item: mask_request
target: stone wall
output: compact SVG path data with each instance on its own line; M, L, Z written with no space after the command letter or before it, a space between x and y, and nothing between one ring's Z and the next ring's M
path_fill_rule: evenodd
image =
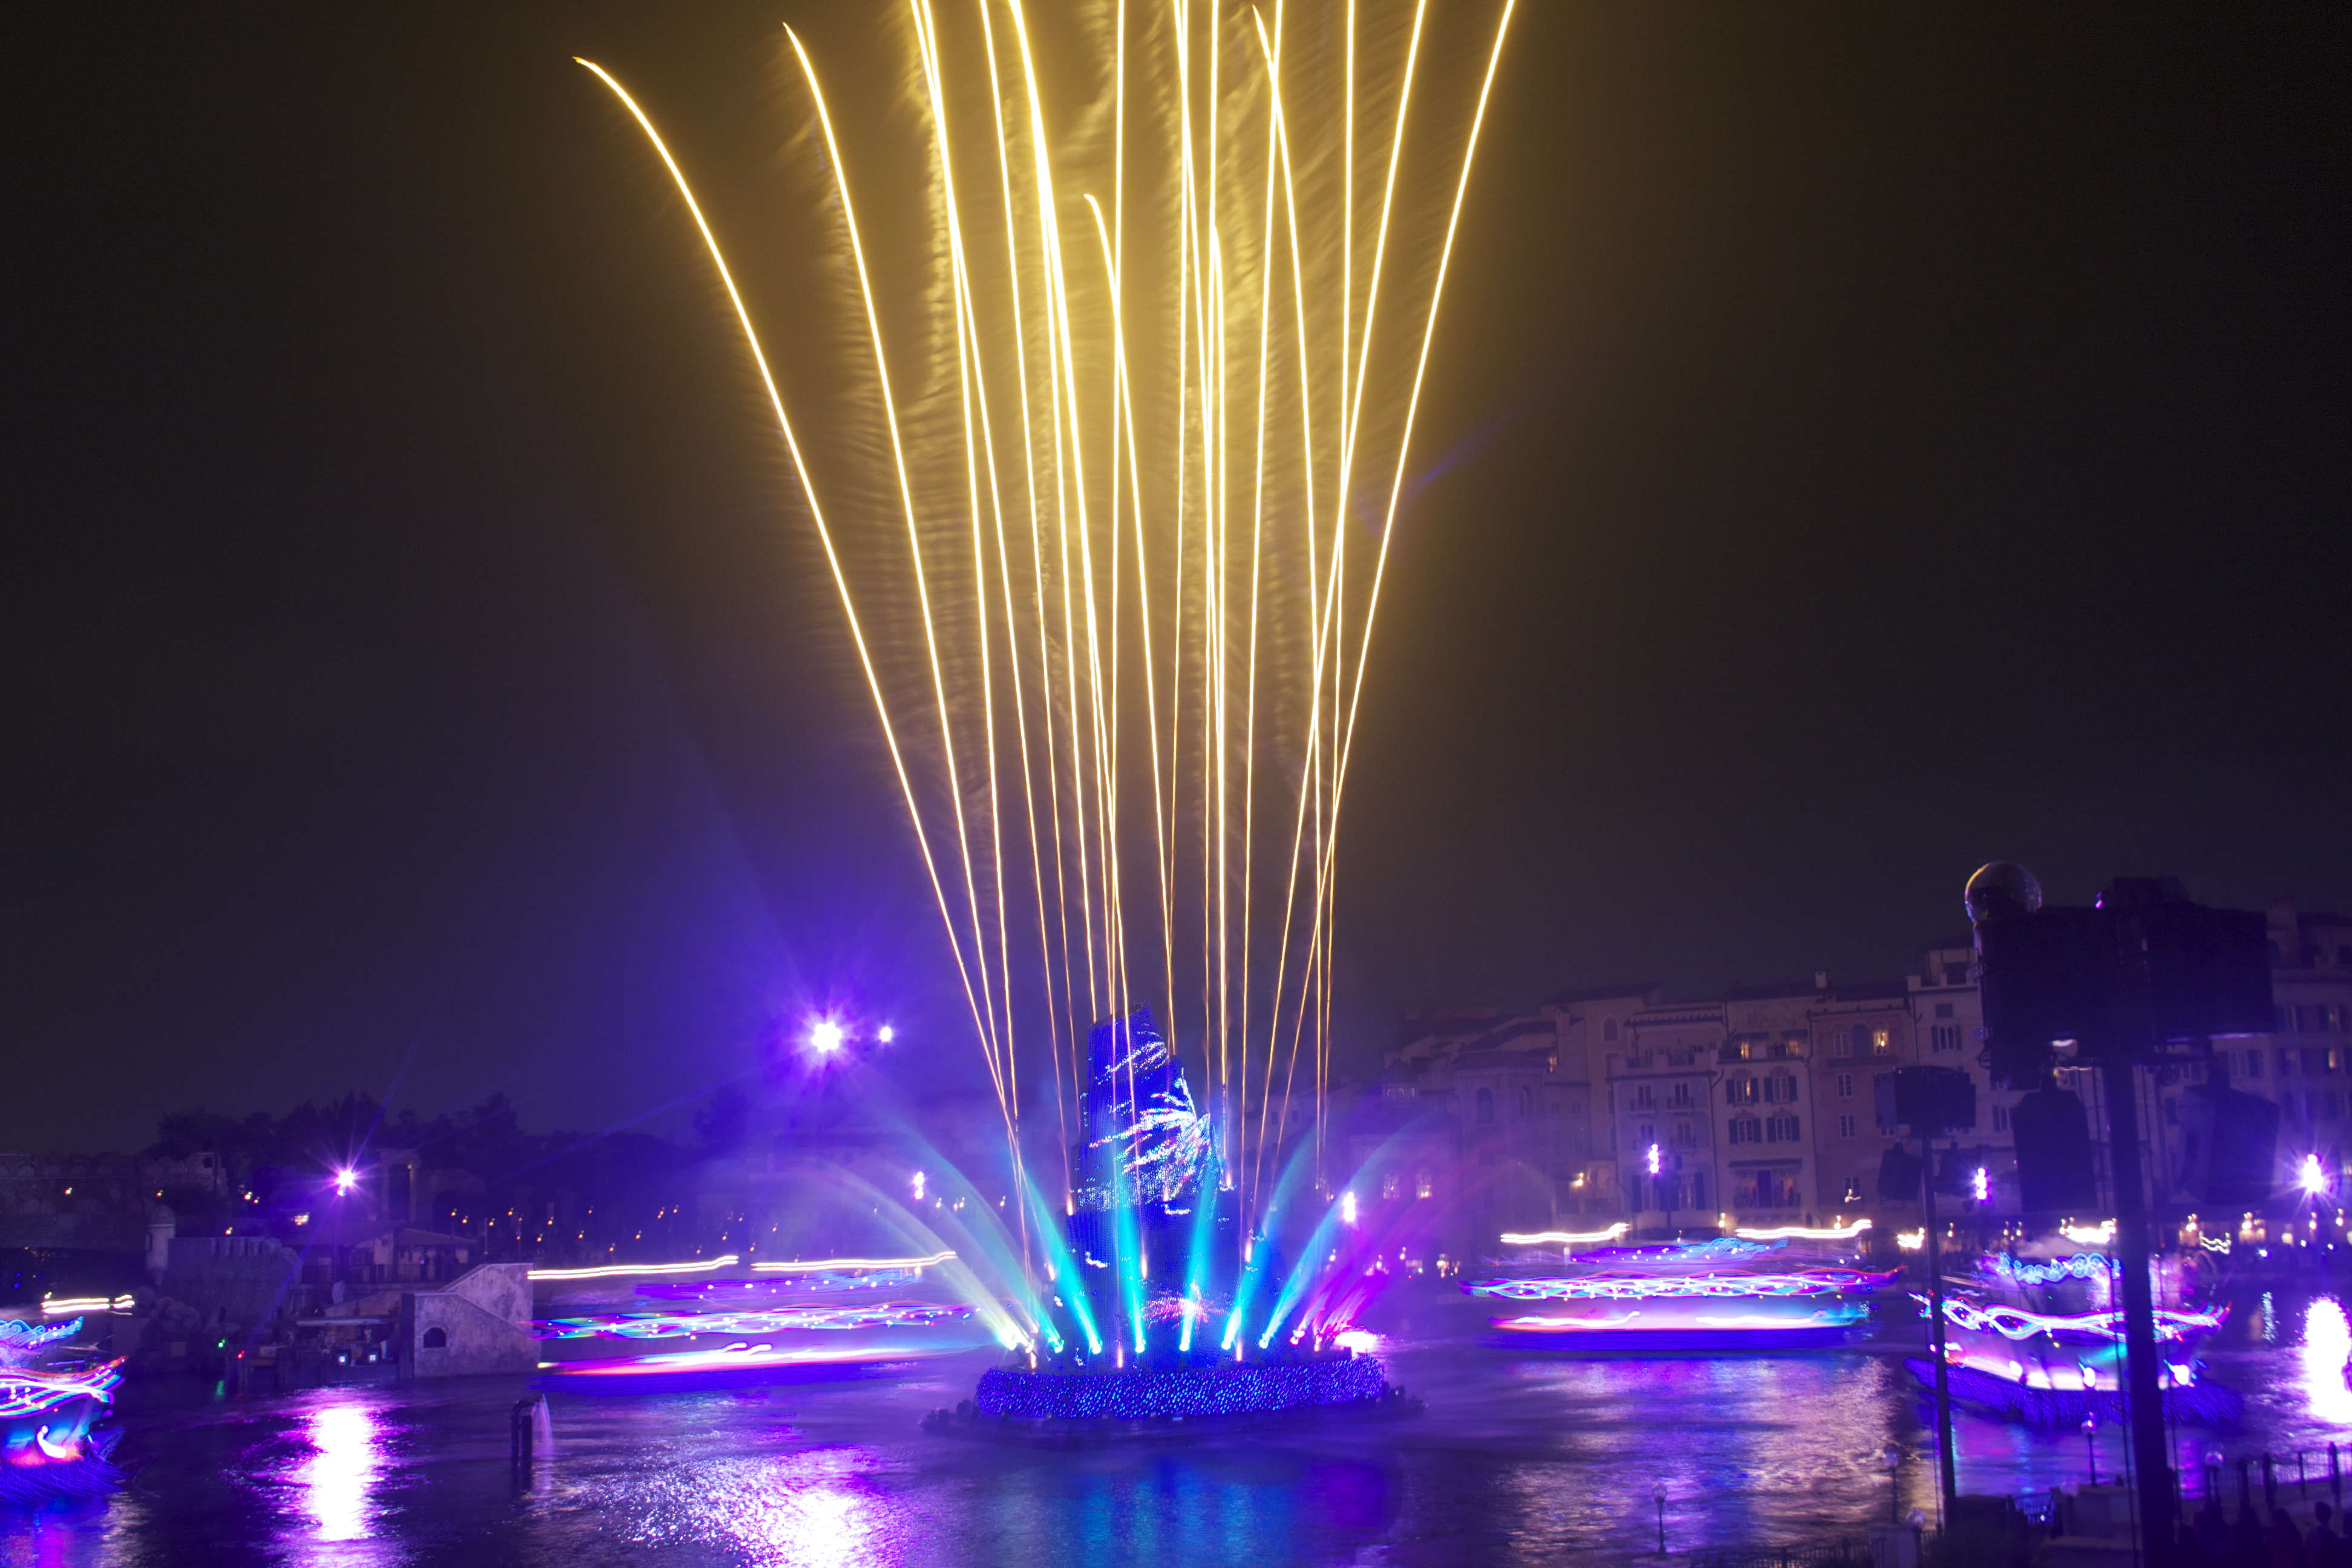
M273 1239L257 1237L173 1237L169 1242L170 1265L162 1286L164 1294L194 1308L204 1327L231 1322L248 1329L263 1324L292 1302L291 1289L299 1263L299 1255Z
M411 1376L422 1378L471 1374L528 1373L536 1367L539 1353L531 1331L531 1298L527 1262L478 1265L443 1289L403 1293L399 1331L401 1362Z

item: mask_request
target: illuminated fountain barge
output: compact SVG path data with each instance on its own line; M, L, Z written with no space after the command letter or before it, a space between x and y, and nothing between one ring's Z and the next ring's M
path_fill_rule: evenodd
M1423 1405L1396 1386L1344 1322L1325 1321L1311 1296L1316 1246L1300 1269L1286 1268L1272 1235L1279 1194L1243 1259L1238 1194L1223 1185L1212 1121L1194 1108L1179 1064L1158 1036L1149 1008L1092 1028L1071 1212L1060 1237L1039 1237L1049 1261L1037 1339L982 1374L973 1397L925 1417L923 1428L938 1434L1052 1447L1189 1439L1232 1430L1330 1420L1394 1419L1420 1414Z
M53 1500L102 1496L121 1487L128 1478L110 1459L121 1429L92 1425L108 1412L121 1377L120 1361L56 1360L83 1326L77 1316L60 1323L41 1325L15 1321L0 1322L0 1504L33 1504Z

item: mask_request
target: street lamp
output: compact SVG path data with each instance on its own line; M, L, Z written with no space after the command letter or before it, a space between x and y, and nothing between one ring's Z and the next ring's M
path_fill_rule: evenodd
M1901 1450L1892 1444L1884 1447L1880 1458L1880 1464L1888 1476L1890 1488L1890 1524L1899 1523L1899 1510L1897 1478L1902 1457Z
M2095 1416L2086 1415L2081 1426L2086 1443L2086 1455L2088 1462L2090 1484L2094 1486L2097 1485L2097 1477L2095 1436L2096 1426Z
M1658 1551L1662 1558L1665 1553L1665 1538L1664 1520L1664 1512L1666 1492L1664 1483L1660 1481L1654 1487L1654 1497L1657 1512Z

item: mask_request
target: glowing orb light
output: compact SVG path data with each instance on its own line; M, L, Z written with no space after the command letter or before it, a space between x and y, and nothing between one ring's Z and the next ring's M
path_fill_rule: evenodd
M1654 1175L1659 1174L1661 1171L1661 1152L1659 1145L1653 1143L1648 1146L1646 1157L1648 1173Z
M891 1044L895 1038L895 1030L892 1025L884 1024L877 1030L877 1038L879 1043L886 1045Z
M830 1018L820 1018L813 1023L808 1032L808 1042L812 1050L820 1057L830 1057L841 1051L846 1043L846 1034L841 1023Z
M352 1192L357 1184L357 1173L353 1169L346 1167L338 1170L333 1176L334 1188L338 1195L345 1195Z
M2327 1184L2326 1173L2319 1157L2315 1154L2306 1154L2300 1163L2297 1173L2297 1184L2301 1191L2307 1195L2317 1195L2326 1192Z

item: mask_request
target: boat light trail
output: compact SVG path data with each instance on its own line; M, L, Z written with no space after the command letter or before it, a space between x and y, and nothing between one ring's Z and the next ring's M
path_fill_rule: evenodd
M1503 1233L1498 1239L1507 1246L1535 1246L1595 1244L1621 1237L1631 1229L1628 1222L1617 1222L1604 1230L1591 1233L1573 1233L1552 1231L1530 1233Z
M753 1272L779 1274L809 1274L839 1272L900 1270L916 1270L950 1261L958 1256L953 1250L946 1250L927 1256L898 1258L845 1258L782 1262L760 1262L752 1265Z
M1900 1270L1882 1272L1832 1268L1818 1268L1771 1274L1743 1272L1694 1275L1640 1275L1604 1273L1577 1278L1495 1280L1465 1287L1469 1294L1515 1300L1628 1300L1688 1298L1764 1299L1802 1297L1874 1289L1893 1281Z
M1734 1234L1742 1240L1761 1241L1798 1239L1811 1240L1850 1240L1873 1227L1873 1222L1865 1216L1843 1226L1826 1227L1786 1226L1771 1228L1739 1228Z
M121 1379L120 1360L79 1372L52 1372L23 1368L0 1369L0 1418L18 1418L57 1408L84 1397L110 1405Z
M608 1338L639 1341L714 1334L742 1336L802 1331L841 1331L931 1326L971 1318L977 1310L971 1306L911 1302L890 1302L857 1307L813 1306L727 1311L599 1315L544 1321L535 1334L541 1340L563 1341Z
M530 1280L574 1280L619 1278L650 1278L706 1273L739 1264L738 1255L729 1254L706 1260L661 1264L617 1264L573 1268L534 1268L528 1274Z

